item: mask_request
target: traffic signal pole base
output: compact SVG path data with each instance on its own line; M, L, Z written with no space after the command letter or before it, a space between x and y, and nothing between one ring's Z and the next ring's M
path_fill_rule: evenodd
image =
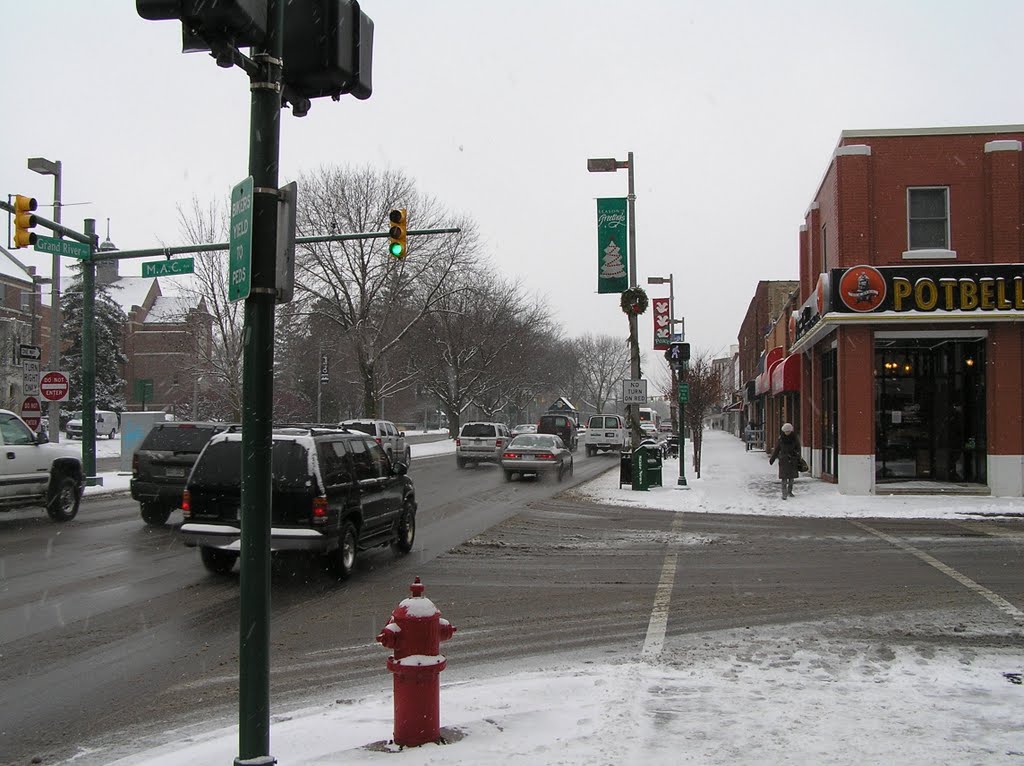
M85 480L85 486L103 486L103 482L104 480L102 476L87 476Z
M684 488L688 489L689 488L687 484L686 480L684 477L680 477L677 481L677 488L681 487Z

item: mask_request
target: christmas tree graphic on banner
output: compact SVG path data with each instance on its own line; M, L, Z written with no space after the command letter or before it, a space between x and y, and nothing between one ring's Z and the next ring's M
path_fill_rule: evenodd
M627 211L625 198L598 198L597 202L599 259L598 264L598 293L620 293L626 290L629 285L627 261L628 249L626 241L627 231Z

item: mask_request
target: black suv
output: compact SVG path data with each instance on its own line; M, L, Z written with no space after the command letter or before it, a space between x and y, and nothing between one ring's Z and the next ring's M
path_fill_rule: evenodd
M280 428L273 431L271 454L272 492L271 551L304 551L323 555L340 580L349 577L354 567L358 550L390 544L400 553L409 553L415 538L416 500L406 462L392 463L380 446L366 434L339 429ZM230 572L239 555L240 534L241 432L231 431L214 436L200 455L187 482L182 508L186 520L180 529L187 546L199 547L203 563L209 571L220 574Z
M140 502L142 519L149 525L160 526L166 523L171 513L181 506L182 496L188 475L199 454L214 434L232 428L238 428L237 424L206 422L163 422L154 425L133 456L130 489L132 498Z
M575 421L567 415L547 413L540 417L536 433L541 434L552 434L560 437L565 445L571 452L575 452L577 448L577 427Z

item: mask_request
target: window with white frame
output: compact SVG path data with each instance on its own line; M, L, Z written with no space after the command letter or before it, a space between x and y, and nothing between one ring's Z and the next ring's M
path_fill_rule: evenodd
M949 250L949 187L915 187L907 189L908 239L908 250Z

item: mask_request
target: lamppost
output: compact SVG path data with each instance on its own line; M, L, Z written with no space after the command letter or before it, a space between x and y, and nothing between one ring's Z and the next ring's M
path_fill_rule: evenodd
M591 158L587 160L587 172L613 172L625 168L628 172L628 257L629 287L637 287L636 254L635 204L634 169L634 158L632 152L628 152L626 161L619 161L613 158ZM637 315L629 311L629 335L631 370L631 380L640 380L640 355L637 328ZM641 432L636 404L629 404L628 408L631 431L631 446L634 451L638 448L641 438Z
M676 414L677 436L679 447L678 459L679 463L679 476L677 482L677 486L686 486L684 453L685 439L684 408L679 399L679 384L677 367L673 365L671 371L672 411ZM675 340L673 331L676 324L683 325L683 319L674 319L674 291L673 276L670 272L669 277L653 276L648 277L648 284L657 285L668 283L670 292L669 303L670 342ZM686 340L682 334L680 340Z
M60 370L61 324L60 297L60 255L52 254L51 286L50 370ZM28 158L27 165L29 170L44 175L52 175L54 179L54 188L53 219L58 225L61 221L61 190L62 166L60 161L52 161L40 157ZM60 442L60 403L50 401L48 414L50 439L55 442Z

